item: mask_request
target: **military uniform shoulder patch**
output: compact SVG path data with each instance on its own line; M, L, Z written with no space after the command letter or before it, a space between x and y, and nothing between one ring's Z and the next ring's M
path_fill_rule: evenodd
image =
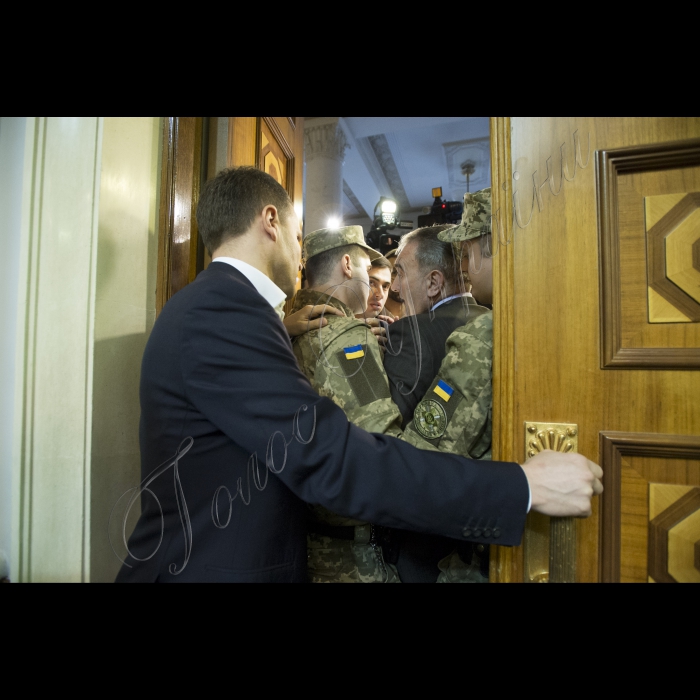
M343 349L345 356L348 360L361 358L365 356L364 349L363 351L362 345L354 345L356 346L347 347Z
M449 402L450 398L451 398L454 391L445 381L439 380L433 388L433 392L442 398L445 402Z
M447 415L444 407L437 401L430 399L425 399L417 405L414 414L414 426L421 436L429 440L437 439L443 436L446 430L447 424Z

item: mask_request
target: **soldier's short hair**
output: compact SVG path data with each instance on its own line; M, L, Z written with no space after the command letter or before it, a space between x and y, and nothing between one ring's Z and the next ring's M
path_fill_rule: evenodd
M353 265L358 266L360 263L360 257L365 251L359 245L351 244L328 250L313 256L306 261L305 268L309 287L314 288L328 283L332 277L339 262L346 254L350 256Z
M198 227L205 246L210 254L225 242L246 232L265 206L272 205L277 208L281 221L285 224L293 208L292 202L284 188L268 174L254 167L242 166L223 170L205 184L201 192L196 215Z
M390 270L392 269L392 265L386 257L382 256L371 262L371 267L374 268L378 267L379 268L387 268Z
M422 227L402 236L398 250L400 254L408 244L415 241L415 258L422 273L426 274L433 270L439 270L443 275L446 281L451 284L456 283L456 269L460 266L456 263L452 243L440 241L437 234L452 227L452 225L435 225L427 227Z

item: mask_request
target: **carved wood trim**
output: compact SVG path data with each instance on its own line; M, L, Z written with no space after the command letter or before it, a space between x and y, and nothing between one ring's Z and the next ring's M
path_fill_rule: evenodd
M700 437L649 433L600 432L601 463L604 473L603 481L604 489L601 500L600 555L600 581L605 582L620 582L620 560L621 544L620 540L621 478L622 457L627 456L647 456L671 459L687 459L700 460Z
M161 185L159 215L159 229L156 300L156 312L158 315L169 297L171 262L171 236L174 208L173 177L175 117L165 117L164 120L161 177Z
M519 458L515 431L514 378L515 374L514 337L514 263L512 239L512 217L510 216L512 201L511 123L509 117L490 117L492 180L493 239L494 253L493 267L494 285L493 429L493 439L492 448L494 460L518 462ZM522 582L524 578L523 548L491 547L490 580L494 582ZM502 189L502 183L506 183L506 189ZM496 244L498 234L501 240Z
M198 243L198 233L195 214L199 196L202 174L202 143L203 117L164 117L164 124L159 223L158 270L156 297L156 313L160 312L170 297L194 279L203 266L203 248Z
M617 179L619 174L695 166L700 165L700 138L683 141L671 142L596 152L596 175L600 264L601 368L676 368L681 369L700 368L700 348L622 348L622 322L620 274L619 220Z
M662 217L647 233L647 263L648 285L694 322L700 321L700 304L667 277L666 262L666 236L691 214L695 210L700 208L700 193L689 193L675 206Z
M688 516L700 508L700 488L694 488L651 521L649 525L648 552L648 566L649 574L657 583L674 583L677 581L668 573L668 531Z
M287 159L286 189L291 199L294 200L295 166L296 159L292 145L289 144L285 136L273 117L262 117L262 118L284 153ZM261 149L260 146L260 141L258 141L257 148L258 167L263 166L259 161ZM258 139L261 139L261 128L259 125L259 134Z

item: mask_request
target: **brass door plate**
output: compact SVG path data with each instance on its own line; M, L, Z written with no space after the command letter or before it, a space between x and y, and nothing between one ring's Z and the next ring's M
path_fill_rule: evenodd
M526 581L535 582L576 582L576 524L574 518L550 518L539 513L531 512L528 517L524 539L525 549L525 571ZM577 424L533 422L525 422L524 429L526 457L530 458L547 449L564 453L578 453L578 428Z
M547 449L560 452L578 452L578 426L574 424L559 423L525 422L525 436L526 454L528 458L533 457L538 453Z

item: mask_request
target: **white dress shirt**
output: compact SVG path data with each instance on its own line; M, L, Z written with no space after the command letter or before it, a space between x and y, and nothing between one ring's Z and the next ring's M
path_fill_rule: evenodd
M473 295L469 292L464 292L466 293L461 293L453 295L442 300L433 306L432 309L433 311L442 305L454 299L464 297L472 297Z
M284 312L283 307L287 297L285 293L266 275L256 268L247 263L240 260L228 257L217 257L211 262L219 262L228 264L235 268L245 276L253 285L258 292L273 308L282 321L284 319Z

